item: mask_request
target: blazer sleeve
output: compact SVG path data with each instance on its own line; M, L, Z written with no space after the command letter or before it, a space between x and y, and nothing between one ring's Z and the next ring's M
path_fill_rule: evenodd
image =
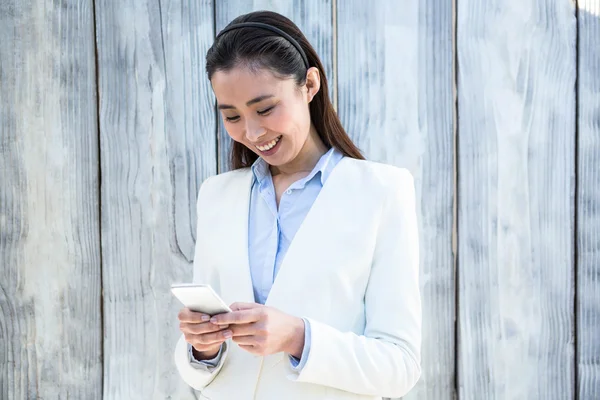
M350 332L342 332L322 322L309 319L311 327L311 349L303 369L288 376L292 380L323 385L358 394L387 397L402 397L414 387L421 374L420 361L421 333L421 302L419 284L419 239L417 223L414 184L412 176L407 170L394 168L393 176L383 204L369 279L364 298L366 319L364 334L360 335Z
M190 357L188 344L183 333L177 342L174 353L174 361L179 374L188 385L197 390L201 390L210 384L219 373L227 359L228 349L227 343L223 344L218 362L215 367L207 368L198 368ZM206 192L211 178L207 178L203 183L200 188L196 205L197 209L197 235L195 247L195 252L193 264L193 282L198 283L207 283L212 284L211 277L204 273L204 269L201 267L202 259L201 243L203 239L200 227L203 226L203 215L207 212L206 197Z

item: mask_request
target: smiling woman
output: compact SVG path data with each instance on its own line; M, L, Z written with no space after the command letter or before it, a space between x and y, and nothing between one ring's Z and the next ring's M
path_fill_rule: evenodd
M206 69L208 77L211 81L224 121L226 129L234 141L231 156L232 169L248 167L262 154L256 152L256 144L265 145L279 136L283 139L281 144L282 154L270 160L277 164L292 160L300 151L299 145L309 136L309 145L336 147L345 155L353 158L362 159L361 153L345 132L329 98L328 85L323 66L315 50L293 22L278 14L270 12L258 12L241 16L232 21L218 36L207 54ZM248 140L241 140L249 128Z
M320 89L319 70L313 67L308 70L306 81L300 88L293 79L280 79L268 70L253 71L243 67L237 67L229 71L218 71L214 73L211 82L224 120L225 128L236 144L255 153L250 159L261 156L272 166L286 166L293 170L298 163L303 163L310 154L325 153L327 148L311 121L308 105ZM235 160L234 164L243 164L242 160ZM257 92L266 94L257 96Z
M256 12L236 18L219 34L207 54L207 71L225 127L234 142L231 155L233 171L209 178L202 184L197 201L197 236L194 263L194 282L210 285L230 305L231 312L210 316L184 309L179 314L182 336L175 350L175 363L184 381L210 399L371 399L404 396L416 383L420 376L421 308L418 279L419 251L413 176L406 170L365 160L343 128L328 97L327 80L320 59L299 29L288 19L273 12Z

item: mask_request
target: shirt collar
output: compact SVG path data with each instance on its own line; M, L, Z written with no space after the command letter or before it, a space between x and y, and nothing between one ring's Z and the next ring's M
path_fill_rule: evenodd
M304 187L305 184L313 178L316 174L320 172L320 181L323 186L337 163L342 159L344 155L332 146L325 154L323 154L313 169L308 175L297 182L300 187ZM271 178L271 175L268 163L263 159L260 156L252 165L251 169L257 182L262 186Z

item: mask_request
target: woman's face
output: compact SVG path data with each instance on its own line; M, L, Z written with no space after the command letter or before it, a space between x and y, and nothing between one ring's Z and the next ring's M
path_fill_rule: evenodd
M211 81L225 128L233 140L242 144L274 166L284 165L294 160L311 139L316 136L310 119L309 104L319 88L319 74L316 68L308 69L306 85L298 87L293 78L285 79L278 78L270 71L263 69L255 72L243 67L237 67L229 71L219 71L213 74Z

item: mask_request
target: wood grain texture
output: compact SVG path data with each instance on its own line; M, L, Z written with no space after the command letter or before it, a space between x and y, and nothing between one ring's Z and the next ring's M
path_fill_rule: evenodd
M600 44L600 0L579 0L578 22L579 45L578 58L578 196L577 209L578 227L577 258L578 271L577 300L577 321L578 387L579 399L583 400L600 398Z
M45 398L100 399L102 392L101 302L98 185L98 143L92 1L83 1L60 4L48 1L22 1L0 0L0 398L8 400Z
M574 3L561 0L497 0L464 0L457 3L458 97L458 185L459 313L458 372L459 398L467 399L571 399L574 391L573 251L574 224L575 64L576 23Z
M410 2L380 1L375 8L372 3L356 0L337 3L338 40L338 109L344 127L369 159L409 168L414 175L417 188L421 251L421 280L423 307L422 379L405 399L453 399L454 365L454 327L455 303L452 247L453 185L453 118L452 3L434 1Z
M102 190L102 237L105 337L104 389L105 399L194 398L193 391L178 375L173 360L174 346L180 334L177 316L180 305L169 292L170 283L191 281L196 225L195 203L199 186L204 178L216 172L216 132L213 97L204 72L204 57L213 37L213 1L121 1L98 0L96 4L100 102Z
M283 1L269 0L218 0L216 4L216 21L217 33L221 30L232 20L240 15L259 10L267 10L277 12L291 19L301 30L315 49L324 66L330 89L330 96L334 94L335 77L333 73L333 49L332 0L287 0ZM232 142L223 125L220 114L218 119L219 129L219 172L229 171L230 150Z

